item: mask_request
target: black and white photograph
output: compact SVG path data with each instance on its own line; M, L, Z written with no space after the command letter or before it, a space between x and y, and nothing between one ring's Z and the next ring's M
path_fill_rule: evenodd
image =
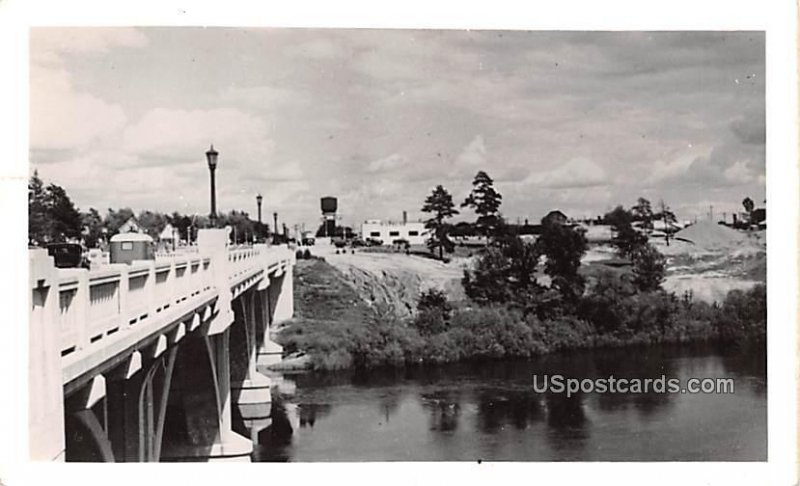
M767 380L777 365L793 376L796 358L767 366L775 331L783 343L795 343L796 316L776 309L767 292L768 235L785 228L796 258L796 221L768 210L768 163L796 166L796 160L774 160L770 137L767 29L570 29L149 25L35 25L27 29L28 110L26 249L27 318L27 453L31 462L440 463L695 463L766 464L776 456L771 427L796 426L773 412L773 386L794 394L794 382ZM785 278L796 279L797 268L788 265Z

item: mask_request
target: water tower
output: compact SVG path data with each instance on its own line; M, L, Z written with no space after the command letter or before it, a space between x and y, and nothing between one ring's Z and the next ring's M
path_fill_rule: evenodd
M326 237L334 235L335 230L338 205L338 200L334 197L321 197L321 207L323 226L323 232L322 236Z

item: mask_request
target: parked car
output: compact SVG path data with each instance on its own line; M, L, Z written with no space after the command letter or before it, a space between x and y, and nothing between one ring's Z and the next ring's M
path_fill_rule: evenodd
M379 246L383 245L383 241L381 239L375 238L370 237L365 240L366 245L369 246Z
M362 247L366 246L366 242L360 238L353 238L350 242L351 247Z
M83 254L83 250L80 244L68 243L54 243L47 245L48 254L54 258L55 266L58 268L89 268L89 263Z
M347 241L342 237L333 237L332 242L336 248L340 249L346 247Z

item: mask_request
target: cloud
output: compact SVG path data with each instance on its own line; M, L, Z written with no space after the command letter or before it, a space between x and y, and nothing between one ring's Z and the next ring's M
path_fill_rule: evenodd
M75 89L72 77L65 65L65 60L75 55L101 56L118 47L133 48L142 48L148 45L148 38L136 29L118 28L32 28L30 37L31 67L30 81L31 97L30 109L31 121L31 149L59 150L83 148L97 139L109 138L120 130L128 120L121 104L109 102L95 95Z
M401 155L395 153L385 157L370 162L366 170L371 173L378 172L389 172L404 167L407 163L406 159Z
M400 208L413 211L436 184L444 184L457 201L467 194L476 171L487 171L504 197L503 214L541 216L556 205L569 211L589 212L599 205L633 202L638 195L678 202L688 208L704 199L740 201L742 192L759 198L764 189L764 34L747 32L546 32L326 29L80 29L33 29L31 42L32 76L32 159L49 178L81 196L76 202L105 205L111 187L121 184L119 203L171 209L176 189L199 208L207 208L207 175L204 152L212 141L221 154L218 182L221 207L254 207L254 194L260 190L275 211L317 224L319 195L340 195L343 214L354 219L392 217ZM138 193L129 180L142 184L159 176L166 186ZM74 175L92 173L92 181ZM95 177L114 183L97 185Z
M456 164L459 166L471 168L480 167L486 164L486 146L482 135L477 135L461 152L456 159Z
M103 55L118 47L133 48L142 48L148 45L148 38L141 31L134 28L104 27L86 28L54 27L31 28L30 43L31 60L35 63L58 63L62 61L61 55L66 53L71 54Z
M573 188L581 188L597 186L601 186L609 183L609 179L604 169L592 160L585 158L575 158L547 172L532 174L527 182L537 186L556 189Z
M204 110L181 110L157 108L148 112L136 123L127 127L123 135L123 147L126 152L157 159L168 164L168 159L186 161L204 157L204 153L212 142L220 153L220 164L230 164L235 167L255 163L265 162L274 147L274 142L265 136L268 131L266 123L261 118L235 109L223 108Z
M229 102L240 103L246 106L261 106L269 108L273 108L277 105L296 104L307 102L310 97L294 89L265 85L244 87L230 86L226 87L219 96L220 100L224 102Z
M125 124L127 120L124 110L119 104L109 103L95 96L75 91L68 73L62 69L33 66L31 73L31 91L30 114L31 118L30 141L31 148L55 150L76 149L84 147L94 140L110 136L118 132Z
M738 140L745 144L758 145L764 145L766 142L766 131L765 118L763 113L751 113L746 116L733 121L730 125L731 130Z

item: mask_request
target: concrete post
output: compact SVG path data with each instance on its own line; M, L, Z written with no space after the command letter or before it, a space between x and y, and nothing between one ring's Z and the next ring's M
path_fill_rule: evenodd
M59 329L52 324L58 322L59 302L58 271L55 267L52 257L48 256L46 250L33 250L29 252L30 264L29 287L31 291L31 314L29 326L29 452L32 460L62 461L65 459L64 412L59 334Z
M225 230L219 229L203 229L198 232L198 245L201 255L207 256L211 259L210 267L213 282L219 294L216 304L216 313L212 318L212 322L209 328L208 334L213 335L223 332L234 322L234 316L231 305L232 297L229 280L229 267L227 251L227 234Z

